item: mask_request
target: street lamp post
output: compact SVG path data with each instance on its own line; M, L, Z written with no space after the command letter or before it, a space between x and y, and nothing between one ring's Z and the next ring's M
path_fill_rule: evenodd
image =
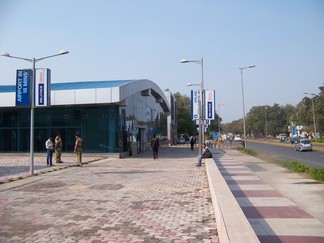
M268 107L265 107L265 142L267 142L267 111Z
M179 62L183 63L187 63L191 62L196 63L201 65L201 76L200 91L201 95L200 104L199 109L200 107L199 118L199 155L203 154L202 153L202 146L201 146L204 141L204 135L203 126L204 118L203 114L204 114L203 110L204 104L204 83L203 64L203 58L200 59L202 60L188 60L184 59Z
M314 127L314 134L315 140L317 140L316 133L317 135L316 126L316 120L315 113L314 104L313 100L316 95L313 93L305 93L303 94L314 96L311 98L312 106L313 117Z
M220 113L220 107L226 104L219 104L218 107L218 129L219 135L220 137L221 128Z
M255 65L251 65L246 67L241 67L239 68L241 75L241 82L242 92L242 96L243 112L243 121L244 137L244 146L246 149L247 145L246 134L245 117L245 112L244 95L243 78L243 71L244 69L253 68L255 67Z
M34 98L35 100L34 93L34 88L35 70L35 66L36 62L49 58L61 55L68 54L69 52L65 50L63 50L58 53L53 55L47 56L40 58L25 58L13 56L9 55L9 53L0 53L0 56L2 56L17 59L24 60L32 63L32 71L30 87L31 92L30 93L30 121L30 174L34 176Z

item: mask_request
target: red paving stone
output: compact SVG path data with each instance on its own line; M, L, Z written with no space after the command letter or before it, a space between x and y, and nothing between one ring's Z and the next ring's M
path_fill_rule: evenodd
M273 207L265 206L255 206L257 207L251 206L243 206L242 209L244 213L247 218L313 218L313 217L299 207L297 206L277 206Z
M282 195L278 192L274 190L232 190L232 195L233 193L234 197L282 197Z

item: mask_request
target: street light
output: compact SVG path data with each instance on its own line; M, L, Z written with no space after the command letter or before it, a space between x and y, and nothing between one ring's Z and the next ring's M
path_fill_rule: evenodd
M39 58L24 58L20 57L12 56L5 52L1 53L0 52L0 56L24 60L32 63L32 71L30 87L31 92L30 93L30 103L31 101L30 108L30 174L34 176L34 97L34 86L35 70L35 66L36 62L49 58L61 55L68 54L69 52L65 50L62 50L56 54Z
M265 107L265 142L267 142L267 111L268 107Z
M247 147L246 138L246 134L245 117L245 113L244 96L243 79L243 71L244 69L253 68L256 66L254 65L249 65L251 66L243 67L239 68L241 75L241 82L242 92L242 96L243 112L243 120L244 136L244 145L245 149Z
M311 98L312 104L313 117L314 125L314 132L315 140L317 140L316 133L317 135L316 126L316 122L315 113L314 104L313 100L316 95L313 93L305 93L303 94L314 96Z
M184 59L179 62L184 63L190 63L188 62L196 63L201 65L201 77L200 90L201 96L199 108L200 108L199 117L199 155L203 154L202 153L202 146L201 146L204 141L203 123L204 119L203 115L204 91L204 84L203 65L203 58L200 59L202 60L188 60ZM190 86L192 85L187 85Z
M219 137L220 135L221 129L220 114L220 107L226 104L219 104L218 107L218 127Z

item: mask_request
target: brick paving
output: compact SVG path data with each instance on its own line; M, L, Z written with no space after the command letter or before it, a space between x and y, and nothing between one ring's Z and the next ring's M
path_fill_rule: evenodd
M194 242L218 242L216 224L206 175L204 167L195 167L197 152L192 152L185 148L168 148L161 148L159 160L152 160L150 151L141 157L134 158L118 159L109 158L90 163L82 167L70 167L64 170L59 170L0 185L0 242L136 242L173 242L177 243Z
M295 197L288 198L271 186L266 183L257 175L256 171L260 171L268 176L273 177L273 183L283 186L290 186L292 193L296 193L299 189L297 184L303 184L311 181L295 175L286 185L279 180L282 180L281 175L274 171L269 171L264 162L253 157L244 155L235 151L227 150L227 154L222 154L216 158L216 163L228 185L231 191L261 242L268 243L276 242L311 243L324 243L324 224L309 213L306 210L300 202L300 205L293 201ZM306 198L306 200L314 200L314 205L315 209L319 205L323 205L323 200L321 204L315 204L317 197L312 198ZM310 185L308 190L315 190L315 185ZM323 186L319 185L323 193ZM289 178L287 171L285 177Z

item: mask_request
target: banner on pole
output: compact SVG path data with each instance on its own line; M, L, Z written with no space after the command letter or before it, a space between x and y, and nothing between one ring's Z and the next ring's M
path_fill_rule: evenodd
M30 106L30 96L31 80L32 70L28 69L26 70L17 70L16 75L16 106Z
M201 117L199 115L200 113L200 106L201 94L200 90L191 90L191 108L192 120L197 120Z
M206 115L205 119L212 120L216 119L215 118L215 90L205 90L205 115Z
M50 88L51 82L50 77L51 79L51 75L50 69L35 69L35 106L46 106L50 105L50 92L51 92Z

